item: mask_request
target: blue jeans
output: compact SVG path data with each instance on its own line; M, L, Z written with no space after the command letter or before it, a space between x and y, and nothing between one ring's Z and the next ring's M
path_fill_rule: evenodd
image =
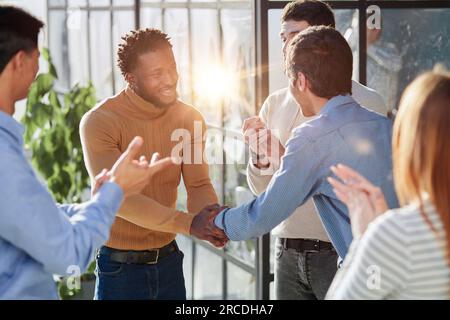
M181 251L177 251L163 258L159 259L158 263L154 265L138 264L128 264L115 262L110 260L109 256L99 253L96 258L97 266L96 271L97 281L96 279L95 300L186 300L186 295L185 282L183 272L183 261L184 255Z
M300 252L294 249L288 249L284 248L280 239L277 238L275 254L275 291L276 299L281 300L323 300L325 297L337 270L337 264L338 256L335 250L309 251Z

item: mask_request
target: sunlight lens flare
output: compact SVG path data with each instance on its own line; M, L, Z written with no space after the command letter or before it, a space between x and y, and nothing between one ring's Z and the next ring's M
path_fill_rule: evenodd
M195 75L194 80L195 93L197 97L210 101L219 101L227 97L235 95L238 87L238 79L233 73L228 71L224 66L218 65L210 65L204 67Z

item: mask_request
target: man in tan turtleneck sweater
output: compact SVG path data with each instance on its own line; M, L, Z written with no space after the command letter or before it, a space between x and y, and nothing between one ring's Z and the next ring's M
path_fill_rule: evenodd
M221 230L200 228L201 221L192 223L197 212L202 212L198 220L205 219L210 211L211 217L215 215L218 200L209 177L208 165L203 161L199 164L183 163L174 169L161 174L150 182L141 194L128 198L121 207L111 231L109 241L99 251L97 257L97 268L96 299L185 299L186 294L182 266L183 254L178 248L174 239L177 233L193 236L210 241L217 246L223 246L227 240ZM204 131L205 125L202 115L193 107L178 101L176 89L178 80L177 68L168 36L155 28L130 32L123 38L124 42L118 49L119 66L128 84L127 88L117 95L103 101L84 116L80 128L86 166L91 177L95 177L102 169L111 167L135 135L144 137L143 154L159 153L163 157L171 156L173 148L180 142L171 140L172 133L178 129L188 130L192 139L183 142L183 147L204 150L203 132L194 132L194 124L200 122ZM176 210L177 189L182 176L187 192L187 213Z

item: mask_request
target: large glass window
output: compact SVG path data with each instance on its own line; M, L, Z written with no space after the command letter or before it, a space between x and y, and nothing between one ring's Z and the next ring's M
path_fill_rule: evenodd
M382 9L382 29L372 37L368 36L372 31L368 30L368 35L367 64L367 84L381 93L385 98L389 108L393 109L397 107L401 94L405 88L416 76L425 71L431 69L437 64L442 64L448 68L450 67L450 43L449 39L450 29L450 9Z
M59 72L58 88L62 91L79 82L84 84L91 79L97 90L98 98L102 99L120 91L125 85L116 63L117 46L123 34L135 28L160 28L170 35L180 74L179 90L180 98L200 109L212 131L207 138L207 154L219 159L228 159L227 164L211 164L210 170L212 181L222 203L233 206L242 204L254 198L248 188L245 175L248 150L239 138L240 128L244 119L257 113L262 102L269 93L288 85L283 70L281 44L279 37L281 10L289 1L248 0L46 0L48 24L47 38L54 62ZM334 10L338 29L350 43L354 53L354 78L378 91L384 98L389 108L394 109L405 86L419 73L441 62L450 68L450 1L400 0L373 1L367 0L349 0L345 1L328 1ZM218 250L203 242L180 236L178 240L185 255L185 273L188 297L197 299L268 298L273 277L273 259L268 256L274 249L269 237L230 244L223 250ZM366 20L372 13L365 8L375 3L381 11L381 30L367 29ZM182 184L179 191L179 209L185 209L186 194Z
M47 0L48 12L48 23L49 47L56 67L59 72L57 87L61 92L78 83L86 84L90 79L96 88L98 98L103 99L115 93L124 87L124 81L119 69L116 64L116 53L120 38L123 34L135 28L135 0Z
M180 76L178 91L182 100L193 105L201 111L212 131L207 138L208 153L220 162L211 166L211 177L221 202L234 207L252 198L247 186L245 173L246 149L244 143L236 138L243 120L255 113L254 106L254 29L252 1L187 1L81 0L77 1L63 0L48 0L50 44L57 68L63 72L58 84L62 92L74 83L93 81L99 100L121 91L125 84L116 63L116 52L121 36L135 28L159 28L168 33L171 38ZM178 240L185 254L185 271L189 298L223 299L228 297L227 292L236 297L251 298L256 296L255 277L255 240L231 244L224 250L217 250L202 242L192 242L188 238L180 236ZM244 292L233 289L236 279L234 275L232 284L226 279L240 269L241 278L250 279L248 287ZM181 184L178 201L180 209L185 209L186 193ZM228 257L237 263L225 262ZM229 164L221 164L228 157ZM214 273L209 269L214 265Z

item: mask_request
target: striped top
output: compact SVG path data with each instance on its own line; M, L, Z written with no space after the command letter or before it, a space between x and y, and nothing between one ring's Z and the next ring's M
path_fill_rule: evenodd
M445 254L446 247L445 238L445 231L439 216L431 204L426 204L424 209L436 232L430 227L421 214L418 205L412 205L399 209L390 211L373 222L359 241L355 240L350 247L349 251L342 268L337 274L327 295L327 299L448 299L450 291L450 273Z

